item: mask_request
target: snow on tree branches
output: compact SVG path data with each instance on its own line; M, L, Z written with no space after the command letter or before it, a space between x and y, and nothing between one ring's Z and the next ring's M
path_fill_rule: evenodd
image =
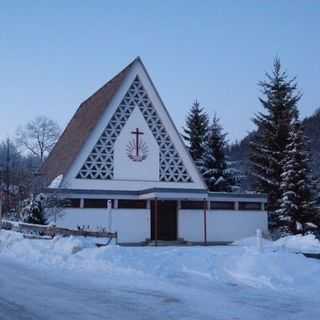
M40 194L36 196L29 199L24 202L26 202L21 212L21 215L23 222L34 224L38 224L42 225L47 224L44 211L44 206L43 204L46 198L44 194Z
M200 168L204 178L210 191L222 192L230 192L234 189L236 184L235 175L235 170L232 169L226 158L226 154L225 153L227 144L226 137L226 133L223 133L223 130L216 115L215 115L213 119L212 125L210 127L207 140L204 154L202 158L202 164Z
M316 185L312 176L311 167L311 162L309 153L306 147L304 132L301 124L298 119L294 119L285 151L285 156L281 164L282 166L281 182L280 187L281 192L280 207L277 211L279 219L280 229L281 233L288 234L292 234L303 233L317 229L320 225L319 215L314 207L315 201L315 193L317 189Z
M279 59L275 59L272 74L266 74L267 80L260 83L264 98L259 99L266 113L259 112L253 120L257 128L257 132L251 144L251 153L250 158L252 169L252 174L255 180L256 190L268 194L268 209L270 213L270 229L276 228L279 224L279 220L276 211L279 207L279 201L281 197L280 182L281 184L282 165L285 155L285 151L288 141L291 128L291 123L298 113L297 108L297 104L301 97L301 94L297 90L295 79L288 79L287 73L282 71Z

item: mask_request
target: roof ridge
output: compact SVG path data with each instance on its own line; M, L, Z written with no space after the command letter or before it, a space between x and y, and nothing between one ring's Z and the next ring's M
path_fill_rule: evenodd
M134 63L139 60L141 61L140 57L138 56L131 62L119 72L108 81L102 86L98 89L86 99L82 102L80 103L79 108L84 104L94 97L102 91L115 80L122 74L126 72L127 70L131 68Z

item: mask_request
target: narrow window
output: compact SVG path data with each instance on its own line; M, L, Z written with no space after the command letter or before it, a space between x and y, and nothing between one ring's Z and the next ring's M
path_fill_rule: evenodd
M201 209L203 210L205 205L204 201L181 201L181 209Z
M84 199L84 208L107 208L107 203L108 199ZM114 201L112 200L111 199L112 203L112 209L114 206Z
M145 200L133 200L119 199L118 202L118 208L121 209L127 208L130 209L144 209L148 206L147 205Z
M211 200L210 205L211 210L235 210L235 203L232 201L212 201Z
M247 211L254 210L252 211L262 210L262 203L258 202L239 202L239 210L249 210Z
M72 198L68 198L70 199L64 199L65 205L68 208L80 208L80 199Z

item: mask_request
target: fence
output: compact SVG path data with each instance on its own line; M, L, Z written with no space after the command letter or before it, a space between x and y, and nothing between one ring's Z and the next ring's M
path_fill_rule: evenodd
M0 223L0 229L11 230L25 234L36 234L40 236L46 236L53 237L57 235L64 236L64 237L69 236L82 236L86 237L107 238L112 238L117 239L117 232L99 231L78 230L74 230L63 228L57 227L53 225L39 225L23 223L18 222L14 222L6 220L2 220Z

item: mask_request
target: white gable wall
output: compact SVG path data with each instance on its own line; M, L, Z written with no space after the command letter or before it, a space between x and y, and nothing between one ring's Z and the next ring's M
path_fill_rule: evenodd
M121 132L116 141L114 149L114 178L117 180L135 180L154 181L158 181L159 177L159 147L142 114L138 107L135 108ZM147 152L147 158L141 162L133 161L128 157L126 147L128 143L128 139L133 140L136 138L130 133L138 127L143 133L139 139L147 144L148 149Z
M77 189L90 189L138 190L155 187L174 188L184 188L207 189L201 178L189 155L186 151L185 147L175 127L163 105L142 64L139 60L136 60L122 86L115 96L98 123L96 127L92 132L87 140L80 153L65 176L61 187ZM117 163L116 174L113 180L76 179L77 175L114 113L137 75L142 83L159 116L174 144L177 151L180 155L188 172L192 178L193 182L189 183L162 182L153 180L153 171L151 176L146 178L147 174L143 173L137 180L135 175L126 179L128 171L122 173ZM123 161L123 158L117 153L118 160ZM159 160L154 166L159 166ZM139 119L139 126L143 125ZM154 146L150 138L152 149ZM139 117L137 114L133 117ZM149 165L143 169L149 168ZM130 130L128 126L126 130ZM122 146L125 150L125 145ZM142 162L142 166L145 162L145 161Z

